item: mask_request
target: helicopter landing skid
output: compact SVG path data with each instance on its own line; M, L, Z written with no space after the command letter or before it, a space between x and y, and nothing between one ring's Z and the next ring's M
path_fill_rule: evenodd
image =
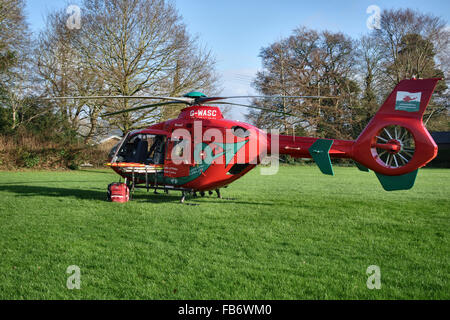
M159 194L156 190L162 190L165 194L169 194L169 190L174 191L181 191L182 195L179 203L186 205L197 206L201 204L195 203L186 203L186 196L191 196L196 199L198 196L197 192L198 192L200 197L205 197L206 193L205 191L196 191L190 189L165 185L159 185L155 182L150 184L147 178L144 185L137 185L133 174L131 179L125 178L124 183L129 187L130 193L130 201L135 190L136 189L146 189L148 193L152 189L155 194ZM221 194L220 189L213 190L216 192L217 198L224 200L236 200L233 198L224 198ZM213 191L211 190L207 192L211 196L213 195Z

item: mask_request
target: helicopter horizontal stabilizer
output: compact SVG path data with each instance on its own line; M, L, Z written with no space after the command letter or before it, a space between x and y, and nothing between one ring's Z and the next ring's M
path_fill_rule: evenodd
M388 176L378 173L376 175L380 182L384 190L389 191L403 190L407 190L411 189L414 185L415 181L418 171L418 169L411 172L403 175L395 176Z
M334 175L334 173L330 157L329 152L334 141L326 139L318 139L308 150L312 157L323 174Z

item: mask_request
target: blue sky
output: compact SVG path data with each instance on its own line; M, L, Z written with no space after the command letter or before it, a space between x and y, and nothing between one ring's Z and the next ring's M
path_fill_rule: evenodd
M381 9L390 8L404 8L408 7L439 16L450 22L450 0L343 0L339 1L309 0L305 1L297 0L173 0L191 34L198 36L200 42L211 50L217 59L217 69L222 78L223 95L255 94L249 83L261 65L258 55L261 48L291 34L292 30L301 25L320 30L341 31L353 37L357 37L368 32L366 21L370 14L365 12L369 5L378 5ZM70 4L77 4L78 0L67 1L63 0L27 0L27 10L28 20L33 31L37 32L43 28L45 14L55 9L65 8ZM231 117L242 120L243 108L237 108Z

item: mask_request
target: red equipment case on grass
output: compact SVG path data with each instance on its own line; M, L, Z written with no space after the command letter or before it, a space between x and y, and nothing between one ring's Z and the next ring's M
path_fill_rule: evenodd
M124 183L111 183L108 187L108 193L107 198L108 196L108 201L115 202L124 203L129 201L129 190L128 186Z

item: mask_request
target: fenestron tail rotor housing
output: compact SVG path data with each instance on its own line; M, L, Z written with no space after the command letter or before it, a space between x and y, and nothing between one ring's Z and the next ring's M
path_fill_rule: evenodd
M374 138L375 142L372 148L372 153L378 163L387 168L400 168L408 164L414 156L415 150L416 149L414 137L410 130L399 125L390 125L382 128Z

